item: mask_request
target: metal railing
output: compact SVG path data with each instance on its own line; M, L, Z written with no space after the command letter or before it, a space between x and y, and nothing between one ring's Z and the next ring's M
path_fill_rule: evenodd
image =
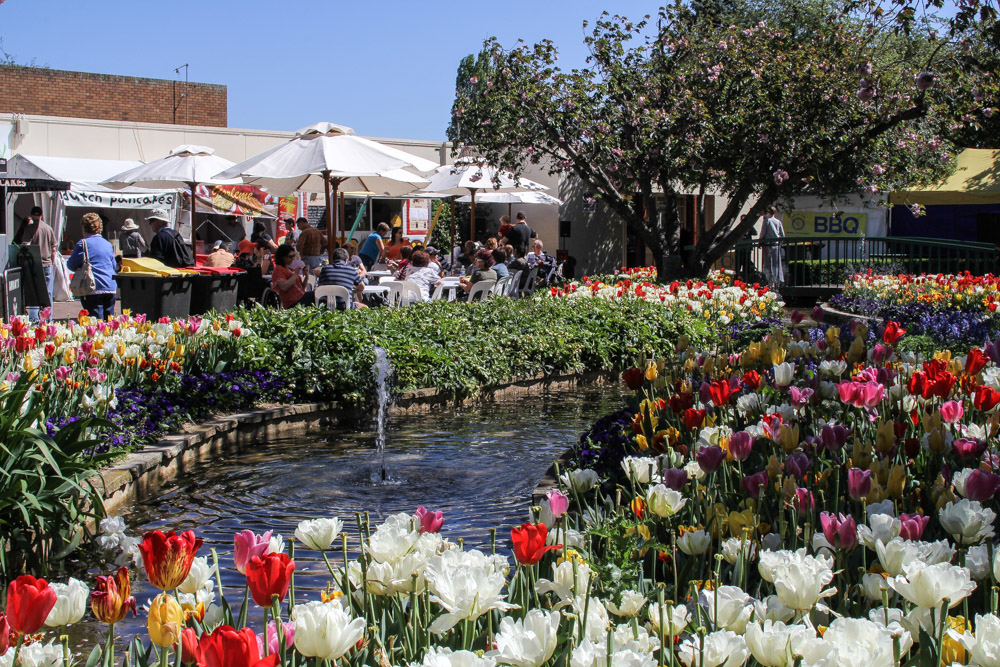
M842 236L770 239L765 241L757 239L739 242L721 264L736 271L738 280L765 283L765 253L779 252L784 276L779 290L786 296L808 296L827 297L841 290L848 276L871 269L880 273L956 273L968 271L977 275L1000 272L1000 251L993 244L925 238L890 237L846 238Z

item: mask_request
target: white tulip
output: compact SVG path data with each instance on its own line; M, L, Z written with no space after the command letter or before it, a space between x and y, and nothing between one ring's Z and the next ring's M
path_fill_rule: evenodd
M996 514L992 509L984 508L979 501L971 501L964 498L956 502L949 502L939 512L939 520L943 528L960 544L966 545L977 544L994 535L994 529L992 524L996 518Z
M662 608L663 634L677 636L687 627L691 620L691 614L687 607L683 605L672 606L665 603ZM661 609L658 603L651 602L647 611L647 617L654 631L659 633L661 626Z
M49 584L57 593L57 600L45 620L45 626L56 627L72 625L80 621L86 611L90 593L89 588L81 581L71 577L66 584L58 583Z
M424 655L421 663L410 663L408 667L495 667L496 661L492 658L485 656L481 657L474 652L463 650L453 651L449 648L431 646Z
M638 626L634 627L632 623L622 623L615 628L613 635L614 646L615 650L631 650L640 653L652 654L661 646L658 638L650 634L644 626Z
M795 656L800 653L800 647L806 640L814 638L816 634L815 630L810 627L799 625L787 625L781 622L764 621L763 626L759 623L752 623L747 626L744 636L748 649L762 667L784 667L795 664Z
M783 603L777 595L772 595L760 600L754 600L753 604L754 610L753 614L756 619L787 623L791 621L796 612Z
M897 537L887 542L876 541L875 548L881 566L884 572L892 576L900 575L903 571L904 566L919 558L919 548L916 542L903 540Z
M611 624L610 616L602 600L592 596L588 599L586 595L578 595L572 602L572 610L574 615L581 619L586 618L584 630L584 637L596 642L605 641L607 630ZM576 623L573 627L573 637L579 639L579 634Z
M215 565L209 566L207 557L198 557L194 558L188 575L178 588L183 593L194 594L205 588L211 590L214 586L213 577L215 573L216 569Z
M697 636L686 639L678 648L678 656L684 667L739 667L744 664L749 656L749 652L744 638L731 631L723 630L710 633L702 638Z
M753 611L752 598L738 586L721 586L713 590L701 590L699 597L699 602L706 610L706 616L709 622L716 628L731 630L742 634Z
M650 457L629 457L622 460L621 466L628 479L637 484L648 484L659 469L657 459Z
M877 603L881 603L883 599L883 591L890 590L885 578L879 574L863 574L861 582L861 590L868 599Z
M65 659L63 647L51 641L47 644L36 642L21 647L18 657L18 667L64 667ZM7 667L12 664L15 651L12 647L0 658L0 665Z
M722 554L727 563L734 565L737 564L741 557L741 549L743 561L751 561L757 556L757 545L746 539L729 538L722 543Z
M702 528L697 530L686 530L681 537L677 538L677 547L685 554L691 556L698 556L704 554L711 544L712 540L711 536Z
M498 663L518 667L539 667L551 658L557 645L560 613L556 611L549 612L533 609L526 614L523 620L505 617L501 620L498 631L494 638L497 649L485 654L496 659Z
M993 614L981 615L977 614L975 618L975 633L967 631L957 638L969 653L970 664L982 667L1000 667L1000 618ZM952 631L953 636L957 634Z
M371 535L365 547L366 552L376 561L384 563L399 560L413 549L420 535L412 516L406 513L397 513L387 518Z
M823 589L833 578L832 559L825 557L821 554L814 556L807 555L804 548L794 552L788 551L765 552L762 556L758 569L764 579L772 582L779 598L787 606L800 612L810 611L823 597L828 597L836 593L836 588Z
M988 549L986 545L977 545L969 548L966 558L965 565L970 571L972 579L976 581L981 581L990 575L990 567Z
M974 470L973 468L965 468L954 473L952 478L952 482L954 489L959 496L966 497L966 482Z
M313 657L336 661L353 648L363 636L365 628L365 618L353 618L338 604L313 601L295 606L291 618L295 625L295 649L304 656Z
M572 650L570 661L570 667L606 667L607 661L607 652L605 643L595 642L585 638L582 642Z
M944 563L929 565L919 561L913 561L904 567L904 576L897 576L888 580L887 585L913 604L924 609L938 609L946 598L949 602L949 607L955 607L976 588L976 584L972 582L969 569Z
M875 550L875 543L879 541L887 543L899 536L902 528L902 522L890 514L880 513L870 513L868 517L868 525L858 525L857 532L860 540L869 550ZM872 505L868 505L871 510Z
M308 548L317 551L325 551L330 549L334 541L343 530L343 522L338 518L321 518L310 520L305 520L299 523L294 536Z
M581 494L587 492L596 486L600 480L597 472L591 469L575 469L562 474L559 478L565 486L576 492Z
M645 596L633 590L623 590L621 596L621 604L616 606L611 602L607 603L607 608L616 615L628 617L637 616L647 601Z
M996 549L994 555L992 566L993 571L994 581L1000 581L1000 549Z
M278 534L273 534L269 541L269 544L267 553L284 553L286 550L284 538Z
M835 648L838 659L834 664L845 665L861 665L877 667L889 667L895 664L893 648L893 630L864 619L850 618L837 618L830 625L822 638ZM905 655L912 645L912 639L908 633L899 629L894 634L900 634L900 650Z
M591 575L591 568L586 563L575 563L571 559L553 565L553 577L551 581L546 579L538 579L535 589L539 596L549 592L556 594L560 601L555 607L560 607L570 603L575 596L579 594L585 595L589 588Z
M423 572L432 595L431 599L440 604L447 613L436 619L431 626L431 631L439 634L447 631L460 621L467 619L473 621L483 614L494 609L505 611L513 606L503 601L503 589L506 583L504 574L495 570L486 556L480 552L471 558L461 551L450 550L429 560Z
M773 365L774 378L775 384L780 387L787 387L792 383L794 376L795 366L788 362Z
M667 518L677 513L686 505L687 501L679 491L669 488L662 484L656 484L648 489L646 496L647 507L652 514L662 518Z

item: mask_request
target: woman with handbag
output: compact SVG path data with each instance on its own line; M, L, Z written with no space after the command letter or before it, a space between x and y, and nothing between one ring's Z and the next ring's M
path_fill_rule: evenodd
M103 225L101 219L96 213L90 212L83 216L81 222L84 238L76 244L72 254L67 261L67 267L74 272L71 284L73 295L80 298L83 308L87 310L90 316L102 321L114 315L117 286L114 277L116 269L115 255L113 245L101 236Z

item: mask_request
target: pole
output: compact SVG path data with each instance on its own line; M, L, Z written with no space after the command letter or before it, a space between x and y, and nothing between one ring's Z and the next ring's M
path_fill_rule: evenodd
M456 231L455 208L455 203L456 197L452 196L450 202L451 223L450 246L448 249L449 255L449 262L455 261L451 257L454 252Z
M324 182L325 197L326 205L328 259L332 264L332 240L334 237L333 212L333 206L331 200L330 170L323 170L322 175Z
M196 191L197 183L195 182L189 182L188 185L190 189L191 197L191 215L190 219L191 233L191 237L190 241L194 246L195 226Z
M470 240L475 241L475 225L476 221L475 198L475 188L469 188L470 193L471 197L471 206L470 229Z
M332 183L333 191L333 203L336 208L339 187L343 179L335 178ZM328 237L328 260L332 263L333 242L336 237L332 235ZM333 226L339 231L340 223L339 207L337 211L336 221Z
M338 239L342 244L344 240L344 233L346 233L346 193L341 192L340 197L340 206L338 210Z

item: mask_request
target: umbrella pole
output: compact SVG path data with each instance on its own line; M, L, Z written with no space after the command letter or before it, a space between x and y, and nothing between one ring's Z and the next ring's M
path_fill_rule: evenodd
M189 182L188 185L190 189L191 197L191 216L190 220L191 230L191 237L190 241L194 247L195 245L195 219L196 197L195 190L196 192L197 182Z
M328 259L332 264L332 255L334 242L340 232L340 225L341 227L339 206L337 206L339 193L338 192L342 179L333 179L333 198L334 206L336 209L336 218L334 224L334 229L337 235L328 237Z
M338 211L338 241L343 244L347 231L346 226L346 193L342 192L340 194L340 205Z
M333 209L331 201L331 194L330 171L325 169L322 173L324 183L326 205L328 260L332 263L332 241L334 232L333 223Z
M508 219L508 224L511 224L511 221L512 203L508 202L508 213L507 215Z
M470 232L470 240L475 241L475 226L476 220L475 197L475 189L470 188L471 202Z
M454 261L451 257L454 253L456 229L455 210L455 201L456 197L452 196L450 200L450 213L451 223L450 246L448 250L449 254L449 261Z

